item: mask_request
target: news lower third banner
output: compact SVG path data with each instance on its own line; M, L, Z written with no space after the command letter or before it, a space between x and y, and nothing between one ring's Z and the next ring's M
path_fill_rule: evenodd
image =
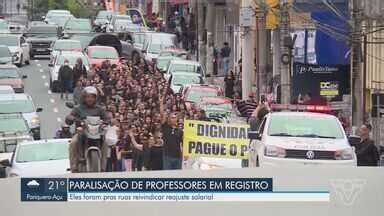
M184 123L183 146L183 156L192 157L211 157L235 159L248 159L247 155L249 142L248 135L249 125L229 124L203 121L185 120Z
M126 202L142 201L161 202L180 202L211 201L235 201L292 202L330 202L330 196L329 191L273 191L273 178L21 178L21 201L38 201L67 202L109 202L113 201Z

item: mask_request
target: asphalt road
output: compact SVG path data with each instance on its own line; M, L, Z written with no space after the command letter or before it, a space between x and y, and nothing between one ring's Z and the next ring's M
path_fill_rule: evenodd
M40 107L44 110L40 113L39 113L41 125L41 134L42 138L53 138L56 131L60 126L65 117L70 111L65 105L65 100L60 99L60 95L56 93L52 93L49 89L49 75L48 58L39 58L30 61L30 65L25 65L21 68L20 68L23 74L29 76L25 81L25 93L30 94L32 97L36 107Z

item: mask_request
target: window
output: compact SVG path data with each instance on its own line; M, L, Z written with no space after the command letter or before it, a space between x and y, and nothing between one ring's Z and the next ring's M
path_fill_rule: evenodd
M16 78L20 78L18 71L16 68L1 68L0 71L0 79Z
M0 37L0 45L11 46L19 46L19 38L14 36L10 36L8 37L2 36L4 37Z
M45 143L39 144L21 145L18 150L16 158L16 162L20 163L29 162L44 161L61 160L68 159L69 157L68 146L68 141L63 141L67 143Z
M30 113L35 112L34 106L31 100L30 100L24 99L26 100L16 100L4 101L0 101L0 113L6 114L15 113Z
M337 119L328 117L320 116L309 116L291 115L293 116L285 115L275 115L271 116L270 123L268 130L268 136L281 136L304 137L329 138L340 139L344 138L343 130L338 123Z

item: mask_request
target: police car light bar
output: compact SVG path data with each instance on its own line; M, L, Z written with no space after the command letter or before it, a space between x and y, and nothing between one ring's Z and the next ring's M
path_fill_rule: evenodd
M330 106L324 105L302 105L284 104L271 104L271 109L274 111L285 111L283 110L292 111L300 111L313 112L317 112L326 113L331 111L331 110Z

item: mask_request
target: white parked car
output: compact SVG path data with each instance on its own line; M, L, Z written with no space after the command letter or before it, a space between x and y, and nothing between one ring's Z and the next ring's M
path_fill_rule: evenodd
M29 64L30 60L30 46L26 41L24 37L20 35L6 34L1 35L0 33L0 45L3 45L8 47L11 53L13 62L14 63L18 66L22 66L25 62L25 64Z
M0 94L0 114L21 114L26 121L30 130L32 132L34 140L40 139L40 119L37 113L42 111L42 108L36 108L30 95L24 94Z
M203 78L198 74L196 73L181 72L171 73L169 80L169 85L171 89L172 89L174 93L181 93L182 90L184 86L190 85L193 84L204 84Z
M146 60L150 62L155 61L156 61L160 54L162 50L172 48L177 48L177 36L174 34L165 33L159 32L151 32L153 33L149 33L145 34L145 36L142 53L144 54Z
M204 78L206 74L203 68L199 62L195 61L179 59L176 59L172 60L168 63L167 70L165 74L166 79L170 79L169 78L173 73L177 73L181 72L186 73L193 73L198 74Z
M12 156L11 160L5 160L1 163L7 167L7 173L9 177L33 177L42 176L61 175L66 174L70 172L69 153L68 149L69 147L70 139L53 139L49 140L30 141L19 143L16 148Z
M80 41L78 40L63 39L59 39L52 43L51 46L50 62L53 63L53 62L55 58L60 52L65 51L80 51L80 53L83 49Z
M49 63L50 68L51 66L50 73L50 90L51 88L52 92L56 92L59 91L58 73L61 66L64 65L64 61L67 59L69 62L69 66L73 67L76 63L77 58L81 58L83 63L88 71L90 67L88 59L83 52L75 51L62 51L60 54L56 55L55 59L54 59L53 63Z
M34 140L30 133L30 129L26 121L21 114L0 114L0 161L8 159L9 161L17 145L25 141L29 141Z
M13 86L7 85L0 85L0 94L14 94L15 92L13 88L11 87Z
M250 132L249 136L252 140L249 152L249 166L252 167L258 166L263 167L284 167L315 166L321 165L328 166L347 166L351 167L356 166L356 155L354 149L349 143L346 135L340 122L335 116L323 113L301 112L284 112L273 112L267 115L261 123L257 132Z

